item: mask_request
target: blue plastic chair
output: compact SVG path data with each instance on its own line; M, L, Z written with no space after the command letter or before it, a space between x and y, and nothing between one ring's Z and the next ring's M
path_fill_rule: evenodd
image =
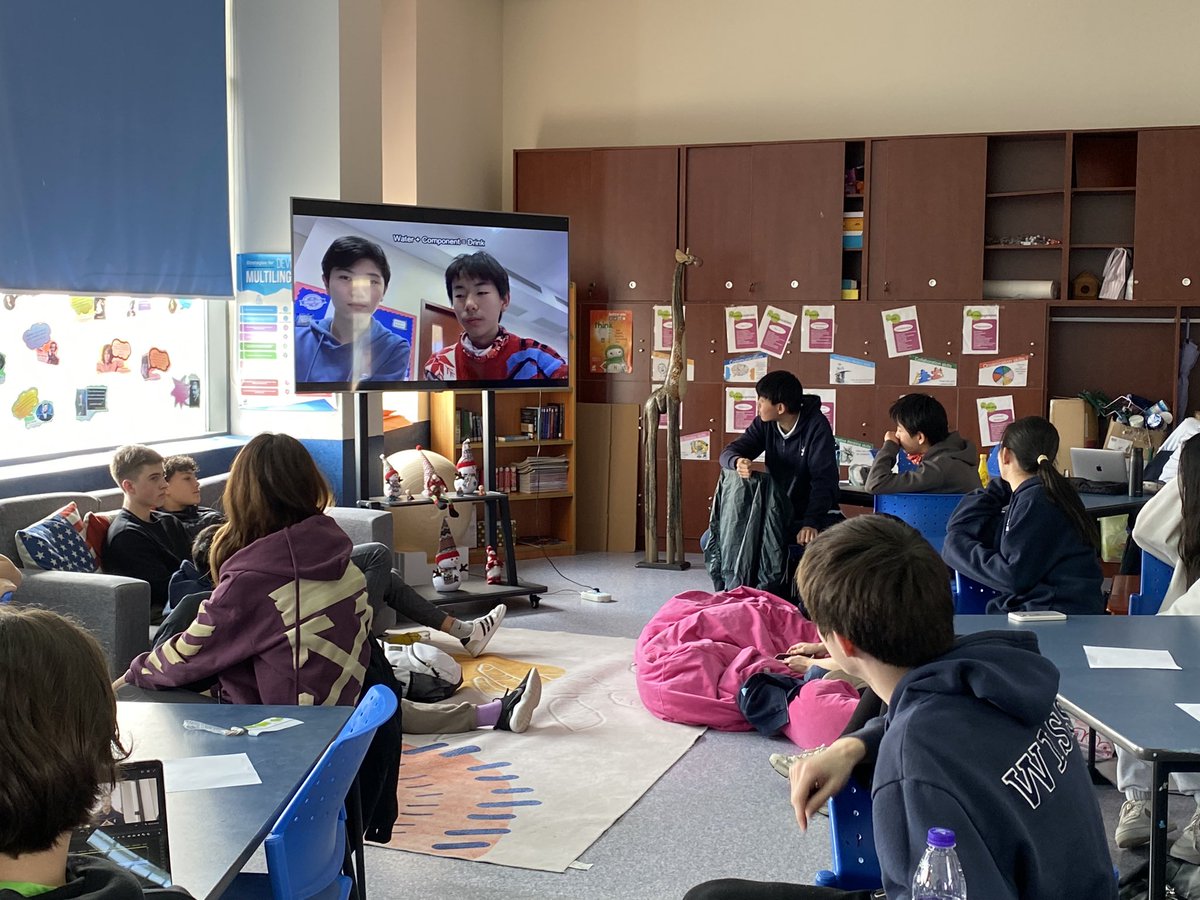
M241 873L222 896L223 900L270 897L281 900L345 900L350 896L354 881L342 873L347 847L345 800L377 729L394 715L398 704L394 690L377 684L367 692L341 731L310 772L264 841L268 874Z
M940 555L945 541L948 520L964 495L954 494L907 493L903 494L879 494L874 497L874 511L895 516L918 530L930 543Z
M1130 615L1154 615L1159 611L1174 573L1174 568L1143 549L1141 557L1141 572L1139 593L1130 595L1128 611Z
M833 869L817 871L815 878L816 885L847 890L873 890L882 887L882 877L873 838L870 790L865 789L852 778L844 789L829 799L829 808L832 845Z
M956 571L954 589L955 613L961 615L969 615L986 614L988 602L997 595L998 591L979 583Z

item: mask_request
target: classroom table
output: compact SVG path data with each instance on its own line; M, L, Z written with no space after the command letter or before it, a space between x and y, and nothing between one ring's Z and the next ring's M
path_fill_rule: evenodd
M354 711L352 707L312 707L140 702L118 702L118 720L123 743L131 752L130 761L247 753L262 784L167 793L166 802L172 880L200 900L219 897L250 858L316 762ZM305 724L281 731L253 736L227 736L182 728L183 719L192 719L224 727L252 724L273 715L299 719Z
M1079 495L1087 512L1096 519L1136 512L1152 497L1151 493L1137 498L1124 494L1095 494L1081 493ZM874 496L863 487L840 481L838 503L850 506L874 508Z
M1095 729L1109 735L1115 744L1152 764L1152 780L1152 821L1161 825L1152 830L1150 849L1150 899L1159 900L1165 896L1167 845L1167 781L1171 773L1200 771L1200 722L1177 707L1176 703L1200 703L1200 616L1072 616L1067 621L1017 625L1009 622L1006 616L956 616L955 632L964 634L993 629L1029 630L1037 635L1042 654L1055 663L1061 674L1058 697L1065 710ZM1092 669L1087 663L1083 645L1168 650L1182 670Z

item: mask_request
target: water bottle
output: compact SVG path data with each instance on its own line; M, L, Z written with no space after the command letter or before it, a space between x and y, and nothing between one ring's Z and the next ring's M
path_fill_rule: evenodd
M1133 497L1143 497L1143 468L1144 464L1142 447L1134 447L1130 456L1128 475L1128 496Z
M913 879L911 892L912 900L966 900L967 895L965 878L955 850L955 836L953 830L941 828L930 828L927 835L927 848L919 864Z
M988 455L980 453L979 457L978 474L983 487L987 487L991 478L988 468Z

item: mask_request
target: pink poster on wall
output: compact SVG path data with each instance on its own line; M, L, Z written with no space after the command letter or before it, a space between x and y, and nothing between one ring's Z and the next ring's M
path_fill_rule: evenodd
M889 310L881 311L885 340L889 358L922 353L923 349L916 306L908 306Z

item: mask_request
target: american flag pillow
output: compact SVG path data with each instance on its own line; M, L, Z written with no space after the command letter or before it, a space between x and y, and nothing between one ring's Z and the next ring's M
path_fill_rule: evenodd
M84 522L74 501L40 521L16 533L18 549L23 563L28 567L49 570L83 572L96 572L98 567L96 557L84 538Z

